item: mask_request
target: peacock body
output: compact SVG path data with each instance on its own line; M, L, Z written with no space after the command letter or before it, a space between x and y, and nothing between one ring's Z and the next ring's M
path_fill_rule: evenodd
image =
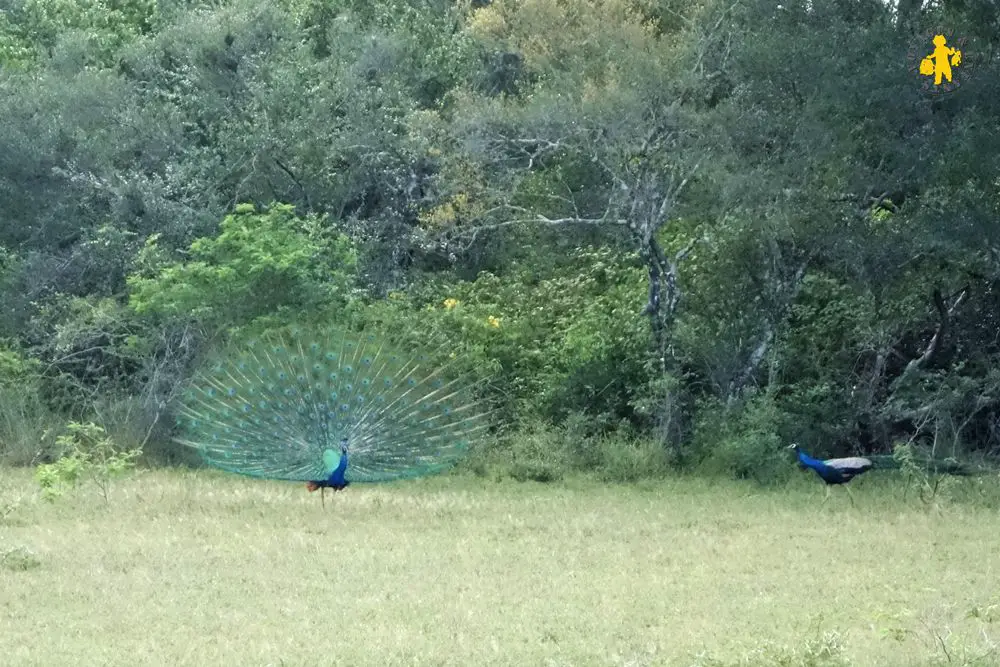
M830 498L830 485L846 485L842 488L848 491L849 497L851 496L850 491L846 484L854 478L872 469L873 465L872 460L862 457L851 457L820 460L812 457L805 452L796 444L792 444L789 448L794 450L800 466L813 470L826 484L826 494L824 503ZM854 503L853 497L851 497L852 504Z
M358 334L338 330L311 337L300 332L267 337L232 349L197 375L178 407L179 442L196 449L207 464L235 473L261 478L307 482L310 490L332 488L338 491L352 482L376 482L436 473L452 465L488 427L488 413L474 397L475 383L467 374L455 373L453 355L430 352L408 354L384 337L372 333Z
M828 485L845 484L858 475L865 473L873 467L872 460L862 457L850 457L821 460L811 457L797 445L790 446L796 452L797 460L803 467L811 469Z

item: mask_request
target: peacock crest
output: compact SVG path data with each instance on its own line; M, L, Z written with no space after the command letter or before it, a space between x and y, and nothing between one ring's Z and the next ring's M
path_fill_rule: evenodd
M341 329L311 337L301 332L272 335L231 348L199 373L183 396L178 409L178 442L196 449L208 464L232 472L261 478L306 481L325 481L339 466L342 452L350 451L349 479L354 482L376 482L436 473L452 465L488 427L488 413L475 398L476 381L458 368L448 349L406 353L403 346L375 333L356 334Z

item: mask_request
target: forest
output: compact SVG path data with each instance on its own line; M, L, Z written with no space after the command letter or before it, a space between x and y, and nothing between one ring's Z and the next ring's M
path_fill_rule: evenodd
M542 482L582 469L624 482L685 470L774 484L795 471L786 447L795 441L823 456L917 454L925 460L987 465L1000 454L1000 12L995 0L780 0L6 0L0 7L0 460L13 466L50 462L60 456L66 424L97 424L120 446L139 447L150 466L190 460L174 439L176 399L204 359L236 336L331 323L395 331L418 340L444 340L462 367L484 381L481 397L496 415L489 440L467 465ZM959 51L950 82L935 83L920 64L933 53L937 34Z

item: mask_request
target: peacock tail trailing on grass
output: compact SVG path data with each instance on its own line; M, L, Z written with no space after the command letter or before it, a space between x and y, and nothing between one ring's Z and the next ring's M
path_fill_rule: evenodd
M437 473L453 465L487 431L489 414L476 398L477 381L459 370L454 356L445 348L407 354L382 335L336 330L312 337L300 331L270 336L233 348L197 375L178 407L179 442L197 450L207 464L232 472L259 478L308 482L310 490L327 487L337 490L352 482L377 482Z
M953 459L947 459L936 458L927 454L915 453L911 459L912 463L928 474L935 474L959 476L971 476L979 474L988 474L996 472L992 467L978 466L973 463L960 461ZM887 454L868 455L873 463L874 469L897 470L902 468L902 463L897 455Z

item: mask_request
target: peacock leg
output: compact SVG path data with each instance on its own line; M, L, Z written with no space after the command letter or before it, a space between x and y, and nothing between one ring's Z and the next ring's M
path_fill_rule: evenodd
M830 499L831 495L831 491L829 485L825 485L825 495L824 500L821 504L821 506L824 505Z
M852 506L856 506L855 499L854 501L853 494L848 486L844 485L844 487L843 487L847 492L850 500L852 504Z
M325 487L321 487L321 503L323 508L325 509Z

